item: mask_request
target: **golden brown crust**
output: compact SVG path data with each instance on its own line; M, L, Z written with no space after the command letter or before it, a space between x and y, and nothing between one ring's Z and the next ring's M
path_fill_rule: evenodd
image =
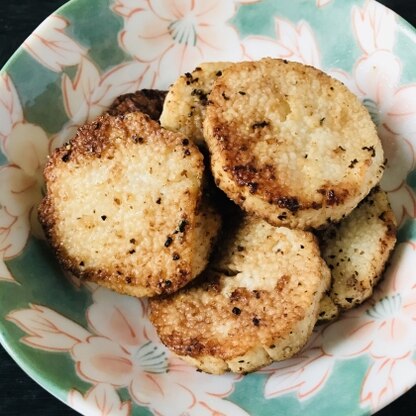
M203 122L208 101L208 96L210 93L214 82L231 63L227 62L211 62L201 64L191 73L187 73L178 78L170 88L164 104L163 111L160 120L162 126L170 130L180 132L192 140L199 145L205 145L203 134Z
M53 153L44 170L47 193L39 208L39 218L47 236L61 264L76 275L120 292L136 296L148 296L164 293L172 293L195 277L206 265L220 222L218 215L205 200L201 205L201 195L203 171L203 158L196 146L179 134L165 131L147 116L137 112L115 117L105 115L79 129L74 139Z
M396 242L396 221L385 192L376 186L371 192L350 215L338 224L332 225L318 234L322 251L322 255L331 270L332 280L331 289L328 294L336 306L342 309L349 309L360 304L370 297L374 288L381 276Z
M242 62L226 68L214 84L209 100L204 123L204 135L210 151L212 169L217 185L245 210L266 220L272 224L303 228L319 227L328 222L338 220L349 213L379 180L382 173L383 151L373 123L368 113L355 96L343 85L317 69L297 63L274 59L266 59L256 62Z
M138 111L148 115L152 120L158 121L162 112L164 101L167 95L167 91L156 90L152 89L143 89L135 92L122 95L116 98L107 111L109 115L115 116Z
M169 297L154 298L150 300L150 317L163 343L180 356L207 372L220 373L229 370L239 373L253 371L273 361L289 358L305 344L317 319L319 302L329 283L329 271L319 255L319 248L313 235L305 231L273 227L261 220L245 219L236 229L229 231L210 267L199 279Z

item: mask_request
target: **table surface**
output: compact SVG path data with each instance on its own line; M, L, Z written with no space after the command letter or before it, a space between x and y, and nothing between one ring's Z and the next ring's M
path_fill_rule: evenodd
M52 396L33 381L21 370L0 346L0 416L26 415L37 416L68 416L78 414ZM37 25L45 18L65 2L64 0L24 0L12 1L0 0L0 68ZM388 406L380 411L376 416L398 416L415 414L416 406L416 387ZM380 2L391 8L411 23L416 27L416 0L381 0Z

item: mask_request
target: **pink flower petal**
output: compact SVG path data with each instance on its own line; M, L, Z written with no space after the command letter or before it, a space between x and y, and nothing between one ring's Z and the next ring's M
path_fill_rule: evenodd
M113 386L106 384L98 384L89 390L88 390L84 396L78 391L73 389L68 392L68 404L79 413L87 415L102 416L126 416L130 415L131 409L131 402L121 402L120 398Z
M234 383L241 380L243 376L236 374L226 374L219 377L211 374L196 372L194 367L173 356L169 359L169 373L171 376L171 381L177 384L184 384L194 391L197 396L204 394L214 395L220 397L225 397L232 393L234 389Z
M86 50L65 33L65 29L69 24L67 20L60 16L53 15L40 25L28 39L24 42L23 46L30 55L44 66L55 72L60 72L66 66L77 65L80 61L82 56L86 55Z
M6 143L6 154L10 162L14 163L18 166L29 176L33 176L42 170L47 158L48 150L48 137L42 128L33 124L25 122L19 122L12 129Z
M186 15L192 10L192 0L148 0L148 7L155 16L164 21L169 22L177 20Z
M24 171L16 166L10 165L5 165L0 170L0 203L10 216L23 216L28 217L29 211L35 203L39 202L41 195L41 191L36 179L25 174Z
M274 371L268 379L265 386L264 394L267 399L274 398L292 391L296 392L298 400L303 400L315 394L324 386L332 370L335 361L333 357L326 355L321 348L310 348L305 350L296 357L284 361L273 365Z
M73 122L80 125L84 123L85 121L95 117L103 110L96 107L92 99L94 91L98 87L100 80L100 74L96 66L91 61L86 58L82 58L77 70L75 78L73 82L65 73L62 77L62 90L64 98L64 104L67 115Z
M145 0L115 0L113 7L112 5L112 10L116 13L117 13L127 18L131 16L134 13L139 11L148 6L148 2Z
M141 302L137 298L123 296L109 290L102 288L98 288L93 294L94 303L88 308L87 314L87 318L91 327L93 328L95 333L105 336L126 347L137 346L144 341L142 329L142 321L144 318L144 311Z
M68 351L80 342L85 341L90 334L83 328L74 322L56 312L51 309L38 305L31 305L30 309L22 309L11 312L7 315L7 319L17 325L28 335L23 338L23 342L35 348L51 351Z
M377 50L385 50L392 51L395 43L395 38L397 27L395 16L393 12L379 3L372 1L366 1L364 8L353 7L352 12L352 18L353 28L358 42L360 46L366 54L370 54Z
M93 95L93 101L97 103L102 107L108 107L117 96L135 91L141 88L150 86L143 83L143 77L149 66L137 61L133 61L118 65L112 68L103 75L98 86Z
M244 50L244 55L246 59L253 60L257 60L261 59L265 57L270 57L286 59L292 59L293 52L276 41L266 37L256 36L247 36L242 42Z
M412 135L414 138L416 134L416 85L412 85L404 86L397 90L393 97L393 100L384 120L390 129L397 134L400 134L406 137ZM413 143L415 146L416 142L416 138Z
M142 405L148 406L151 411L164 415L170 415L172 411L172 403L175 403L175 410L176 414L181 414L194 405L197 400L196 396L192 389L186 385L186 379L183 379L183 384L173 384L171 380L170 373L153 374L141 372L137 373L130 387L130 393L136 402Z
M199 25L217 25L221 22L222 23L226 23L235 13L235 4L233 1L215 0L207 0L203 1L194 2L195 4L194 13L197 19Z
M188 410L186 414L190 416L221 416L225 415L236 416L249 416L249 413L248 413L236 404L231 402L227 400L223 400L217 397L205 395L205 397L203 396L198 397L198 401Z
M404 359L399 360L381 359L375 361L366 374L362 388L360 401L362 406L370 406L374 413L386 404L392 401L409 389L413 385L414 379L414 375L416 371L416 364L410 355Z
M315 38L314 33L310 27L306 22L301 21L296 25L292 23L292 22L282 18L275 18L275 24L276 38L281 46L290 50L292 54L289 59L320 68L320 53L318 44Z
M414 331L414 321L403 313L403 305L400 305L400 310L391 313L393 316L387 318L379 323L377 332L373 344L370 349L371 355L375 358L391 358L400 359L412 352L416 343L416 331ZM393 299L392 299L389 305L392 309ZM400 296L400 304L403 301Z
M157 59L172 45L173 41L168 29L169 22L160 19L152 12L143 10L132 15L125 23L124 30L121 35L120 39L122 47L133 56L141 62L149 63Z
M406 242L397 245L391 259L391 264L383 281L381 284L384 294L394 295L399 294L403 295L403 303L409 303L409 297L413 299L416 295L416 283L414 267L416 263L416 246L410 242Z
M111 384L115 386L128 386L133 376L133 365L130 355L120 346L108 339L101 337L90 337L84 342L75 345L72 350L72 356L76 364L77 373L81 378L90 382Z
M399 226L408 218L416 218L416 197L413 190L406 184L402 184L399 188L388 192L389 200L393 211L395 215Z
M386 129L384 125L378 127L378 133L383 145L384 156L387 161L381 183L382 189L388 192L396 190L405 183L407 176L413 167L414 161L414 149L410 142L405 139L401 136L397 135Z
M166 71L160 70L159 72L158 85L169 85L183 73L191 71L201 62L205 60L199 47L187 46L188 45L173 44L162 57L159 63L161 69L164 68L171 68L170 71Z
M327 354L336 356L337 357L351 357L360 355L366 353L368 353L373 341L378 328L376 322L368 316L364 315L357 317L349 317L347 313L345 317L329 325L323 330L323 349Z
M239 37L236 31L233 27L226 25L217 25L215 26L200 26L197 30L197 45L202 51L203 59L207 61L236 61L242 59L242 46L241 48Z
M1 149L5 150L3 141L8 137L14 125L23 120L23 114L19 98L12 81L8 74L5 72L0 75L0 131Z
M392 99L398 85L401 73L401 64L398 58L390 52L386 51L376 51L370 55L362 57L356 65L354 72L355 79L362 96L372 100L377 104L383 122L384 115L389 109L392 104Z

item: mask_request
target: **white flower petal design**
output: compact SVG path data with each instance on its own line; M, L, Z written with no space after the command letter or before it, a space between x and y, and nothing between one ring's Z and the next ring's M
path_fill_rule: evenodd
M130 92L133 92L145 85L149 88L150 86L154 87L154 83L149 83L147 78L149 70L148 66L144 65L137 61L126 62L111 69L102 75L98 89L94 93L95 101L99 103L101 108L107 108L117 96Z
M113 8L114 12L126 18L131 16L134 12L138 11L142 8L147 4L146 0L115 0Z
M88 121L92 120L104 112L112 102L115 97L125 93L134 91L147 82L146 75L146 66L139 62L135 61L121 64L114 67L102 75L98 69L92 61L86 58L82 58L80 64L78 65L77 72L73 81L65 73L62 77L62 88L64 99L64 104L66 112L70 120L58 136L53 139L53 147L67 140L70 132L74 133L74 127L81 125Z
M221 416L225 415L236 416L250 416L247 412L237 405L227 400L222 399L214 396L207 396L205 400L199 400L186 414L190 416ZM167 416L170 414L166 413Z
M121 402L120 398L113 386L106 384L100 383L88 390L84 396L81 393L74 389L70 390L68 394L68 404L79 413L92 416L126 416L130 415L131 409L131 402Z
M0 99L0 134L1 148L4 152L4 142L11 132L15 124L23 120L23 114L19 99L13 83L8 74L5 72L0 75L0 92L1 90Z
M371 0L367 0L363 8L353 7L352 12L352 21L354 31L360 46L367 55L377 50L385 50L392 51L395 43L396 26L397 24L394 13L386 7L375 1Z
M385 122L394 133L400 134L411 139L414 146L416 146L416 84L410 84L412 85L407 85L400 88L395 92L391 106L388 111L385 118Z
M387 51L377 51L369 55L364 56L358 60L354 70L356 84L361 93L359 96L373 100L377 105L378 117L384 121L385 114L392 105L392 99L400 81L401 69L401 63L399 59L391 53Z
M244 49L245 58L256 60L268 56L295 61L314 66L320 68L320 53L318 45L313 32L309 25L305 21L301 21L296 24L282 18L275 18L275 24L276 40L260 36L249 36L243 40L242 44Z
M87 317L89 322L95 333L109 338L119 343L125 347L136 347L144 340L139 338L142 324L141 322L144 318L144 312L142 304L139 299L132 297L126 297L102 288L96 290L93 294L94 303L89 308L87 312Z
M317 393L325 384L332 371L335 361L333 357L325 354L320 347L315 347L311 348L307 348L295 357L273 365L272 367L273 371L266 383L264 391L264 395L268 399L280 396L292 392L296 392L298 400L304 400Z
M18 122L13 128L7 139L5 152L9 161L20 167L27 176L32 177L40 174L46 161L48 152L48 138L45 132L41 127L25 122Z
M191 70L202 61L239 60L243 57L241 44L236 30L226 22L235 14L235 2L231 0L182 1L158 0L139 1L134 6L130 1L120 0L113 7L114 12L122 15L125 21L124 28L119 37L120 45L137 60L149 66L148 73L153 75L153 81L160 88L166 87L176 79L181 73ZM170 69L162 72L161 67Z
M62 88L64 99L64 106L69 118L76 123L81 124L86 120L95 117L101 112L102 108L96 109L97 104L91 100L94 92L98 86L100 81L100 75L98 70L94 64L88 59L84 57L79 64L75 78L73 81L64 73L62 77Z
M69 36L64 32L69 23L65 18L56 15L52 15L36 29L30 37L24 42L23 46L30 55L44 66L55 72L60 72L66 66L75 65L79 63L82 56L86 55L86 50L78 44Z
M97 336L93 336L88 338L85 342L74 344L72 351L72 356L77 365L77 372L81 378L89 382L107 383L119 387L128 386L131 380L131 376L134 366L130 354L119 345L106 338Z
M49 351L68 351L80 342L87 339L91 334L79 325L49 308L39 305L31 305L29 309L23 309L10 312L7 316L8 320L14 323L25 332L28 334L20 340L30 346L36 348Z
M14 281L4 262L4 261L17 255L22 251L26 244L30 231L30 225L29 218L33 205L37 203L41 198L41 194L40 189L35 179L26 175L23 171L16 166L5 166L0 168L0 274L0 280Z
M376 360L370 367L364 379L360 400L363 407L369 406L375 414L385 403L389 403L396 399L399 395L404 394L413 384L412 374L416 373L416 364L410 355L401 360L382 359Z
M14 206L8 207L3 203L7 197L5 194L9 189L2 189L6 182L10 176L16 174L19 180L19 169L12 167L7 167L0 169L0 281L16 282L3 261L15 256L23 250L27 240L29 232L28 218L25 216L14 215L8 211L13 210Z
M416 218L416 196L411 188L407 184L403 184L403 185L396 189L389 192L389 200L393 211L396 217L398 224L402 224L407 218Z
M384 190L388 192L396 191L399 188L405 184L407 174L412 170L415 158L415 153L414 148L410 142L401 136L394 134L381 125L378 129L379 136L382 143L385 157L387 161L384 174L381 181L381 185Z

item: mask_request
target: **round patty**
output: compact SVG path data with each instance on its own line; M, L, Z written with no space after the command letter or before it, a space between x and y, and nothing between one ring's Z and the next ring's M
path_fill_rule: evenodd
M253 371L275 360L282 360L290 357L300 350L307 341L316 322L320 300L329 284L330 276L329 270L320 256L317 242L311 233L282 227L276 228L262 220L247 219L229 232L220 247L216 257L201 277L171 296L150 299L150 318L164 344L179 356L206 372L218 374L229 371L240 373Z
M78 276L92 281L122 293L137 296L149 296L157 294L174 292L198 275L206 266L220 223L219 215L201 195L204 170L203 157L196 146L182 135L165 130L147 116L138 112L117 116L103 115L93 122L81 127L72 141L55 151L51 156L44 170L47 193L39 208L39 217L49 240L63 266Z
M245 210L267 220L270 224L301 228L319 227L329 222L339 220L350 212L368 193L373 186L378 183L383 171L383 151L373 123L367 110L344 85L317 69L297 63L276 59L265 59L255 62L244 62L231 65L222 71L222 76L217 78L209 96L204 125L204 136L210 150L212 171L218 185L225 193Z
M396 220L385 192L376 186L371 192L350 215L339 223L330 226L318 234L323 258L327 263L331 271L332 281L329 296L334 304L341 309L349 309L362 303L372 295L374 287L380 278L396 242Z

